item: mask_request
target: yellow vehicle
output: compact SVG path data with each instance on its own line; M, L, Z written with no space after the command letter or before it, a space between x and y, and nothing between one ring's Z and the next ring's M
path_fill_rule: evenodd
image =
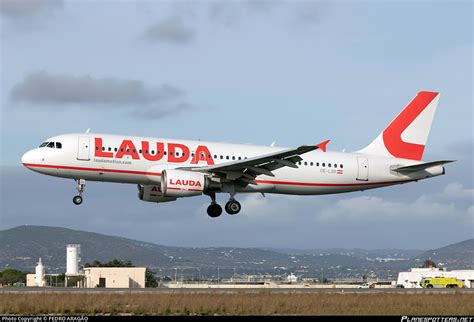
M420 286L424 288L462 288L463 286L463 282L459 281L455 278L447 277L435 277L433 278L423 278L420 283Z

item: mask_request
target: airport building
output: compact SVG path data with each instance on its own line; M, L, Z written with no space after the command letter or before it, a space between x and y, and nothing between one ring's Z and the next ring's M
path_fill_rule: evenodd
M146 267L93 267L81 268L80 248L80 244L68 244L66 250L66 268L64 284L67 286L72 284L76 287L80 287L93 288L97 287L110 288L145 288ZM61 274L49 274L45 273L45 268L40 257L35 270L35 274L27 274L26 278L27 282L26 287L49 287L58 285L58 278Z
M412 288L421 288L420 283L423 278L427 278L444 277L455 278L463 282L463 287L468 288L474 288L474 270L457 270L449 271L443 270L439 268L432 267L430 268L413 268L407 272L400 272L398 276L397 283L397 287Z
M85 282L85 287L88 288L102 287L107 288L145 288L145 275L146 267L90 267L88 268L84 268Z

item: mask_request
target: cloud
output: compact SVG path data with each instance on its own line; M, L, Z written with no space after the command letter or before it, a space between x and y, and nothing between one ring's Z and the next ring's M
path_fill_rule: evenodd
M461 183L449 183L444 189L442 193L435 193L426 195L422 195L413 201L397 201L386 199L380 197L366 196L351 198L340 199L333 205L324 207L316 214L315 218L317 222L337 222L344 221L366 225L377 222L393 223L402 222L422 223L432 221L437 221L446 219L469 222L472 216L470 207L474 196L474 190L466 188Z
M112 78L95 78L89 75L78 76L65 74L57 75L49 74L46 70L29 74L24 80L13 87L11 93L12 100L18 102L25 102L39 106L53 105L58 106L74 106L93 105L108 108L124 107L140 105L140 109L135 110L137 115L152 118L159 118L191 107L190 103L184 102L185 92L176 86L166 83L154 88L148 86L141 81Z
M474 200L474 189L470 189L464 188L464 186L460 183L455 182L457 183L451 183L446 186L442 195L452 200L465 200L472 203Z
M177 16L173 16L165 19L151 26L145 30L144 35L145 38L153 42L161 42L173 44L187 44L193 41L195 37L195 31L184 23L183 18Z
M25 18L33 16L45 10L58 8L62 6L63 4L62 0L0 0L0 11L2 15L12 18Z
M198 29L199 22L205 22L210 24L212 29L231 28L249 21L253 19L262 21L263 16L267 16L271 14L276 21L285 23L290 26L305 27L320 23L322 15L323 7L328 6L317 3L311 3L299 2L295 3L287 2L280 2L261 0L246 0L242 1L209 1L198 5L178 3L173 6L169 13L169 17L147 28L143 33L144 38L152 42L168 43L181 45L190 43L195 40Z

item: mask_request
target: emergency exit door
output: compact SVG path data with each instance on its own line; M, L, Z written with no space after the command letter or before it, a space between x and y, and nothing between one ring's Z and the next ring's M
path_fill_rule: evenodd
M77 159L80 160L89 161L90 159L90 138L87 136L79 136L78 141L78 146Z
M359 157L357 158L358 166L358 174L356 179L360 181L368 181L368 173L369 169L368 166L368 159L366 158Z

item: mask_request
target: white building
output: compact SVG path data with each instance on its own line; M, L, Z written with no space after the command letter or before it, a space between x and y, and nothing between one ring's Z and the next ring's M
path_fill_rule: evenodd
M45 278L45 270L40 257L39 260L35 269L35 274L27 274L26 279L26 286L32 287L36 286L37 287L43 287L46 285Z
M80 253L80 245L78 244L69 244L67 245L66 254L66 275L71 276L79 275L80 271L80 260L81 262Z
M398 276L397 283L397 287L414 288L421 288L420 283L423 278L446 277L453 277L459 280L463 281L464 287L469 288L474 287L474 270L461 270L445 271L439 268L413 268L408 272L400 272Z
M89 267L84 269L85 279L85 287L88 288L102 287L109 288L145 288L145 275L146 267Z

